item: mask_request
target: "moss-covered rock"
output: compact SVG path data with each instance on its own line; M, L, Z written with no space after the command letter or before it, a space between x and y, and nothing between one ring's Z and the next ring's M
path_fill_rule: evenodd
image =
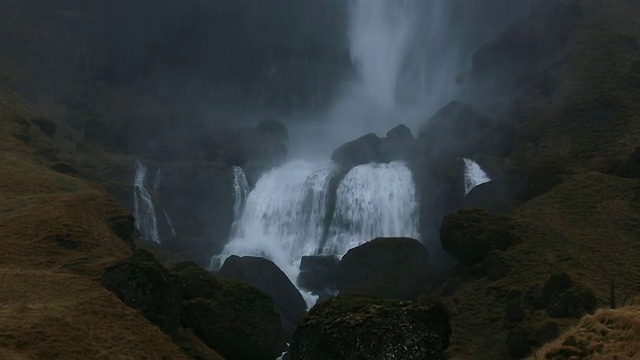
M443 248L458 260L468 265L482 262L492 250L505 250L519 239L515 231L517 224L515 220L507 216L490 214L483 210L474 209L470 210L462 210L444 217L440 230L440 235Z
M264 258L247 256L239 257L234 255L226 259L223 265L218 272L218 276L246 282L257 288L272 298L281 318L286 337L290 338L298 322L306 315L307 305L299 291L282 270L274 263L270 260Z
M406 302L362 297L340 296L315 306L297 328L290 349L291 360L380 360L384 359L427 360L444 360L443 351L449 344L450 329L447 310L441 304L424 301Z
M348 251L338 264L336 270L336 282L339 293L345 295L364 295L395 299L408 300L414 299L422 292L426 290L433 278L433 272L427 249L415 239L403 238L378 238Z
M182 293L180 284L176 276L172 275L165 267L156 260L152 254L144 250L138 250L127 260L107 270L100 280L101 284L114 293L128 306L140 310L149 321L158 326L164 332L172 336L177 336L180 324L180 317L182 301Z
M180 281L185 297L182 308L182 325L189 328L207 345L229 360L257 359L272 360L285 349L280 317L271 298L256 288L243 282L216 277L194 263L187 262L176 265L174 272Z

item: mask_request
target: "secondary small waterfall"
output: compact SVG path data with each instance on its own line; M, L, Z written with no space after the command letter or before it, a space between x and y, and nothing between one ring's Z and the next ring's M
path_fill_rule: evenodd
M233 166L233 172L234 204L233 208L234 216L234 222L237 222L239 220L246 201L246 199L250 191L250 187L247 180L244 172L242 168L238 166Z
M476 162L470 159L465 158L464 160L465 170L464 168L465 190L465 195L469 193L472 189L481 184L489 182L491 180L488 176Z
M136 226L144 240L160 244L155 206L151 194L146 187L147 167L137 160L136 165L136 171L134 179L134 214ZM154 187L156 190L159 186L159 171L154 180Z
M262 176L248 196L242 214L229 243L225 247L221 255L215 259L220 264L230 255L249 255L266 257L275 262L294 282L299 271L298 267L301 256L322 253L342 256L351 248L379 236L409 236L418 237L417 204L411 173L404 163L376 164L361 165L354 168L346 175L338 187L334 214L328 214L331 179L338 174L339 168L335 163L316 164L300 161L295 161L273 170ZM331 221L328 234L323 234L327 221Z
M133 187L134 197L134 215L136 227L144 240L158 244L162 243L163 239L172 236L176 236L176 232L170 217L166 210L159 205L157 200L161 185L162 172L159 167L151 181L147 178L148 168L139 161L137 161ZM149 188L149 181L151 185Z

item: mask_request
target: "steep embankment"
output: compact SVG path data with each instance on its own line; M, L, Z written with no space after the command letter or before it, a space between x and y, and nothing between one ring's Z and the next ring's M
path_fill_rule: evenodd
M471 74L480 86L501 77L508 80L512 103L508 117L516 125L515 148L501 163L522 173L526 188L521 190L525 204L509 214L516 222L513 245L505 249L492 251L484 261L462 270L459 282L449 281L451 295L444 298L451 313L452 337L449 353L451 359L497 359L522 358L577 323L582 315L593 312L598 307L608 307L611 301L611 285L614 280L619 304L623 297L640 294L640 267L637 260L640 256L640 179L615 177L616 171L640 144L640 72L640 39L639 8L633 1L562 1L538 2L531 17L525 19L479 50L475 56ZM579 343L596 339L582 334L608 312L600 312L594 317L584 319L578 328L550 347L557 350L560 342L571 347L572 333L582 333ZM575 358L603 358L612 354L605 346ZM627 340L611 332L611 337L601 333L608 341L621 345ZM575 353L571 351L554 351L554 359L569 359ZM613 324L623 318L612 313L608 321ZM466 215L460 212L455 219L464 219Z
M116 296L99 285L95 280L109 266L126 259L132 251L116 233L125 234L131 226L131 220L117 202L99 188L85 181L49 169L47 159L55 155L58 150L54 143L38 125L37 117L26 104L5 87L0 89L0 242L2 249L0 256L0 359L51 359L63 357L67 359L176 359L187 358L173 342L156 327L150 324L139 312L125 306Z

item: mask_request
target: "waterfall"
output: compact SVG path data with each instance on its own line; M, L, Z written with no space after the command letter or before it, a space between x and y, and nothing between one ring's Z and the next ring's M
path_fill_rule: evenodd
M397 82L410 41L415 22L417 18L415 0L356 0L351 3L350 40L350 50L353 61L359 72L362 89L377 103L386 108L394 108Z
M469 193L472 189L481 184L491 181L491 180L488 176L475 161L465 158L464 163L465 195Z
M323 252L330 254L342 255L350 249L381 235L385 237L398 236L419 238L418 223L418 206L411 172L403 162L393 162L386 164L370 164L357 166L350 171L340 184L337 191L337 202L331 226Z
M147 172L147 167L137 160L136 165L136 171L134 179L134 214L136 226L144 240L160 244L155 207L152 197L145 184ZM159 169L154 182L154 188L159 187Z
M244 172L242 168L238 166L233 166L233 173L234 203L233 207L234 215L234 221L238 221L240 217L248 194L250 190L250 187L247 180Z
M339 167L333 163L316 164L300 161L294 161L272 170L262 176L248 196L242 213L229 242L211 265L219 265L231 254L261 256L273 261L295 282L299 271L298 267L301 256L319 253L342 256L351 248L379 236L407 236L418 237L417 204L414 186L410 170L402 163L360 165L350 170L338 187L334 215L327 214L331 180L338 174ZM331 222L324 246L323 233L327 220Z
M134 212L135 224L143 239L147 241L159 244L165 239L177 234L172 221L169 215L159 202L159 194L161 187L162 172L160 168L156 171L152 181L148 180L147 176L148 170L146 166L139 161L136 161L135 169L136 169L133 186L134 198ZM152 185L149 187L148 181Z

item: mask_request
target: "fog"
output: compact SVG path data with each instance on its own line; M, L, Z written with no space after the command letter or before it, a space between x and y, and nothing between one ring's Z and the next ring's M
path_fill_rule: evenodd
M187 144L202 134L203 130L242 126L269 117L285 121L292 130L292 153L327 154L340 143L372 131L381 135L397 124L404 123L416 131L418 126L461 91L455 82L456 76L467 67L475 49L529 10L528 1L416 0L387 1L241 0L84 1L70 0L51 2L36 0L22 1L2 0L4 26L15 28L45 13L47 21L39 27L50 36L46 42L34 35L31 48L8 37L1 41L7 51L15 51L40 79L51 79L54 94L64 103L84 103L95 108L95 84L113 92L120 88L132 89L139 94L156 98L169 113L167 122L150 130L119 114L110 114L115 121L126 122L131 132L151 132L157 142L168 141ZM70 115L64 120L78 127L82 127L82 118L101 115L90 110L82 114ZM144 139L136 137L134 150L145 151ZM73 72L64 82L55 80L57 74ZM34 61L34 53L46 58L49 65ZM60 63L53 73L50 64ZM54 33L58 27L67 33Z

